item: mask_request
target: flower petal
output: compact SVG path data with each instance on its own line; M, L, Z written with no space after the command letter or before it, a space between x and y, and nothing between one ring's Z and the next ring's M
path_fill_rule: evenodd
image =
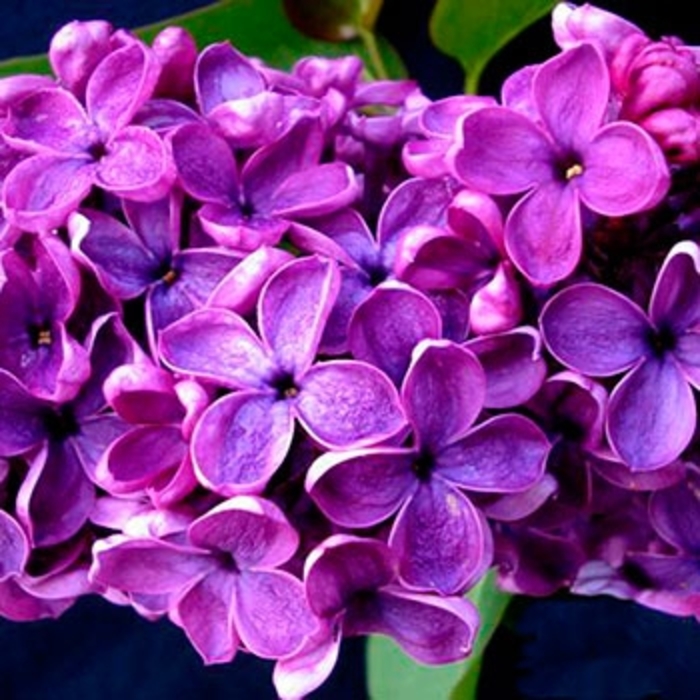
M465 437L441 451L436 460L436 466L441 476L463 488L479 491L504 493L514 491L523 491L535 485L543 475L550 446L546 436L536 424L525 417L514 414L508 414L495 417L481 424Z
M317 623L307 604L303 583L290 574L282 571L246 571L236 578L235 617L237 630L247 649L262 658L277 658L288 656L301 647L302 643L317 627Z
M554 296L545 306L541 314L540 323L543 338L550 351L559 362L572 369L593 376L610 376L621 372L631 367L648 354L648 337L651 327L644 313L625 296L606 287L585 283L571 286Z
M400 578L408 587L436 591L443 595L460 594L483 575L491 562L491 537L485 520L464 495L438 478L432 478L429 483L424 483L402 509L396 519L389 538L389 545L398 553Z
M554 147L542 130L526 117L506 107L486 107L466 115L458 131L458 144L452 151L452 168L457 178L473 189L491 194L512 194L524 191L540 183L545 183L553 180Z
M315 365L304 375L295 405L298 417L313 439L326 447L349 449L376 444L398 433L405 425L405 419L397 391L386 375L370 365L357 361L347 360L343 361L332 361Z
M583 172L577 180L581 201L593 211L609 216L624 216L648 209L659 203L669 189L670 175L661 150L649 134L634 123L610 123L599 131L587 146L583 155Z
M159 352L164 362L176 371L235 388L260 388L266 385L265 380L272 369L272 364L265 354L260 342L248 325L240 316L224 309L202 309L191 313L167 327L160 335Z
M220 504L193 522L190 526L188 532L192 544L199 547L231 554L238 568L263 567L267 568L280 566L289 560L295 552L299 543L299 536L280 509L273 503L262 498L250 496L235 496Z
M400 448L378 448L364 450L324 453L312 464L306 476L305 487L310 496L328 518L337 524L347 527L370 527L385 520L396 511L413 490L416 480L412 470L415 455L413 451Z
M340 275L336 264L331 260L324 261L317 257L294 259L279 269L269 280L261 293L258 314L261 336L267 347L271 348L280 368L299 377L306 371L313 361L328 317L335 301L340 285Z
M442 322L438 311L429 298L419 291L401 283L392 281L375 288L355 309L351 317L348 333L349 348L354 358L372 364L385 372L398 387L410 363L412 350L421 339L441 337Z
M607 430L611 446L624 462L633 470L647 470L665 466L675 459L689 443L694 433L696 420L696 407L692 391L674 360L667 358L661 360L649 359L641 363L622 380L611 394L608 411Z
M192 450L195 471L199 480L205 487L225 496L261 491L271 476L282 463L290 447L294 426L290 408L287 402L277 400L274 395L255 391L246 391L227 395L212 404L203 414L192 435Z
M0 511L0 584L11 577L22 573L27 562L30 550L29 542L24 532L17 522L7 513Z
M415 349L412 362L402 388L402 395L409 420L413 426L420 448L427 448L433 453L465 434L482 410L486 389L486 379L482 368L476 356L465 348L449 341L426 341L421 342Z
M578 196L574 188L554 180L536 188L517 203L508 216L505 227L505 246L511 260L533 285L548 286L567 277L574 271L580 260L582 248L582 236Z
M188 638L206 664L223 663L231 661L239 648L240 642L234 626L233 603L235 579L228 572L214 571L199 580L184 593L175 604L176 620L186 632Z

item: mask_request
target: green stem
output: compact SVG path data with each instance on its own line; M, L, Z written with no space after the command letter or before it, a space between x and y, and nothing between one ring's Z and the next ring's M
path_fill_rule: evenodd
M482 66L475 67L465 75L465 93L473 95L478 95L479 84L483 68Z
M371 31L363 27L358 28L359 35L369 56L372 71L375 79L380 79L384 80L389 79L389 74L383 61L377 43L375 34Z

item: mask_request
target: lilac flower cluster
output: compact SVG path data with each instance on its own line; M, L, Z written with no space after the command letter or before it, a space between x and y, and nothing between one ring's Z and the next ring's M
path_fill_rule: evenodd
M54 76L20 75L0 80L2 216L0 227L0 614L15 621L60 616L80 595L97 594L150 618L166 616L183 631L206 663L227 663L241 650L276 662L273 681L281 698L300 698L322 683L332 670L343 636L385 633L422 664L443 664L468 656L478 627L478 613L463 595L494 565L506 590L544 596L566 586L583 594L606 592L676 614L700 616L700 462L695 391L700 383L700 53L676 39L651 40L637 27L596 7L561 5L551 17L560 54L509 77L499 99L463 96L430 102L411 81L368 80L358 58L300 60L289 72L277 71L223 43L198 50L189 34L171 26L149 45L105 22L72 22L56 33L48 52Z

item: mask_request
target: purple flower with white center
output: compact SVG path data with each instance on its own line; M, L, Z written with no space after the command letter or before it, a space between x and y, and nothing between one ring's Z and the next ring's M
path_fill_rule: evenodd
M651 297L648 316L628 298L606 287L589 283L570 286L557 294L544 307L540 321L544 341L555 358L567 367L588 376L603 377L626 373L610 396L606 424L607 435L612 449L632 470L647 470L662 467L676 459L690 442L696 428L696 407L692 387L700 388L700 335L697 330L700 323L700 248L693 242L681 242L672 248L659 272Z
M122 197L143 201L151 201L163 197L173 184L175 172L166 146L154 132L144 127L129 125L133 116L152 94L160 69L157 60L145 45L135 41L105 56L86 83L86 108L69 92L60 88L38 90L11 108L3 133L8 143L19 151L32 154L13 169L5 180L3 192L7 218L10 222L27 230L46 231L63 224L70 213L75 210L94 185Z
M279 568L292 557L298 545L298 535L275 505L265 500L251 496L237 496L220 504L193 522L187 530L188 544L175 544L155 539L131 539L117 535L95 546L91 578L97 582L133 594L165 594L171 596L171 619L182 627L193 645L207 664L230 662L240 646L262 658L280 658L295 652L315 629L317 623L308 606L301 581Z
M146 328L151 350L155 356L158 332L182 316L204 305L209 295L230 270L240 261L240 256L217 247L180 249L181 227L181 201L175 193L168 197L152 203L123 201L123 208L128 226L101 211L84 209L70 216L68 224L73 252L95 272L103 287L117 298L124 300L146 294L145 308Z
M325 623L319 635L308 640L298 653L277 662L273 676L276 688L282 698L299 698L311 692L327 678L334 666L341 638L355 635L382 634L393 638L404 651L423 664L446 664L465 658L471 651L479 621L477 610L467 599L459 597L440 597L403 589L397 579L397 561L395 555L386 544L380 541L347 535L335 535L324 541L309 554L305 568L305 586L311 610Z
M238 390L214 402L203 414L192 436L192 453L197 476L204 486L226 496L260 491L287 455L294 430L295 417L314 440L326 448L356 448L378 443L397 434L406 424L396 389L382 372L358 360L314 362L321 335L338 291L340 277L335 263L312 257L295 260L281 267L266 283L258 303L259 339L240 316L223 308L195 311L166 329L161 336L160 353L164 361L177 372L189 374L213 384Z
M37 397L61 402L73 398L90 373L87 351L67 332L66 323L75 309L80 292L80 280L77 268L61 242L53 237L42 239L24 239L26 257L14 250L7 250L0 258L0 267L5 278L0 287L0 367L12 373Z
M592 44L581 44L548 61L537 69L532 82L532 100L542 123L535 123L526 116L506 107L486 107L467 115L461 125L459 141L452 154L455 175L470 187L495 195L526 193L512 208L505 223L505 246L512 261L533 284L547 286L565 278L575 270L581 256L582 242L581 205L605 216L624 216L651 208L660 201L668 189L669 175L662 152L650 136L635 124L624 122L605 123L610 93L610 80L604 60Z
M102 391L102 382L115 366L139 357L138 350L114 315L97 320L88 341L92 373L74 399L61 403L43 400L32 395L8 372L0 369L0 454L6 456L27 454L29 469L17 495L17 515L35 546L45 546L64 541L76 533L87 520L95 498L95 488L91 480L99 457L113 440L127 427L118 417L104 411L106 404Z
M461 490L503 493L523 491L534 485L542 476L549 445L542 431L533 422L516 414L502 415L473 426L484 405L487 384L482 367L471 351L448 341L423 341L418 344L402 387L402 398L413 432L413 444L407 447L382 447L321 455L307 473L306 486L312 498L332 521L344 527L360 528L376 525L396 514L388 543L398 554L400 580L413 588L435 590L445 595L461 592L479 579L491 562L491 535L484 518Z
M220 245L247 253L263 245L275 245L296 218L328 215L352 203L357 197L359 186L350 167L340 162L320 163L324 142L324 135L316 120L301 117L288 131L275 141L256 150L239 170L235 157L226 141L209 127L200 123L187 124L177 128L170 136L173 154L183 189L196 200L203 203L197 214L204 230Z

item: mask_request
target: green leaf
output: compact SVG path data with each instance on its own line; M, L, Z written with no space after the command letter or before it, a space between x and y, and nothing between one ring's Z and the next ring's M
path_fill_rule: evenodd
M476 696L476 688L483 655L487 644L494 632L512 596L498 590L495 586L495 575L491 571L467 596L480 609L481 625L471 656L464 661L442 666L424 666L415 662L403 652L393 640L382 636L369 637L367 648L367 668L369 693L372 700L450 700L473 700Z
M364 59L370 73L379 74L384 72L391 77L404 77L406 73L399 57L386 41L379 39L374 46L368 44L365 36L340 44L309 38L293 27L284 11L282 0L221 0L212 5L136 30L143 39L150 42L160 30L170 25L182 26L190 31L196 40L200 49L211 43L229 40L243 53L260 58L272 66L287 69L297 60L307 55L338 56L354 54ZM0 76L28 72L50 73L46 56L32 56L0 62ZM363 32L369 33L373 42L375 37L362 25Z
M438 0L430 20L430 29L432 40L439 49L458 60L466 72L466 92L476 93L479 80L484 68L494 55L518 34L534 22L548 14L558 0Z

